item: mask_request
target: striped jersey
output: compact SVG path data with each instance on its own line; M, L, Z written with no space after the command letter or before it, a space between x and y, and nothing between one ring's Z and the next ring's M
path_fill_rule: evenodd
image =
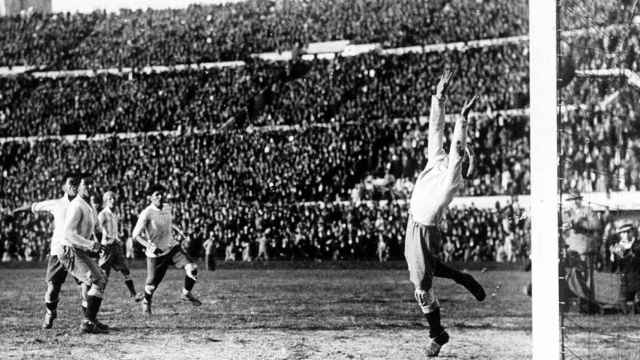
M152 204L143 210L139 216L135 227L132 233L132 237L136 237L142 234L146 236L146 240L152 243L163 252L157 256L147 249L144 253L149 257L157 257L168 253L172 248L178 244L172 235L173 219L170 205L164 205L161 210Z

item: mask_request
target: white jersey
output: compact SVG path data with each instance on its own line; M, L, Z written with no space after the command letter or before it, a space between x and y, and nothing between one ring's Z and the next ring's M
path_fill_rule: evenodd
M63 254L64 238L65 237L64 230L64 225L66 213L70 203L67 195L61 197L63 198L47 200L40 202L33 203L31 208L32 212L40 212L44 211L48 212L53 216L54 220L53 222L54 226L50 247L50 255L55 255L59 256Z
M92 236L94 235L97 221L97 215L94 208L86 201L78 195L70 204L67 211L64 224L65 234L63 245L86 251L97 251L97 242L92 240Z
M150 205L142 211L139 216L135 227L132 233L132 237L134 238L144 233L146 240L154 244L163 253L156 255L148 249L144 253L149 257L155 257L167 254L172 248L178 244L174 238L172 233L173 223L173 217L170 205L164 205L161 210L153 205Z
M440 221L444 212L457 192L464 185L461 171L462 159L461 155L457 150L459 142L463 149L466 141L466 119L457 119L452 139L452 144L448 155L443 149L444 125L444 113L442 101L433 95L429 123L428 152L428 162L426 167L419 175L412 193L409 211L415 222L425 225L437 225Z
M118 241L118 216L109 209L105 207L98 215L98 223L102 233L102 239L101 241L103 245L108 245Z
M461 189L463 182L460 169L462 163L453 164L449 164L448 156L444 155L441 159L436 160L432 168L428 167L419 175L412 193L410 205L410 212L416 222L425 225L437 225L441 219L448 206L459 189Z

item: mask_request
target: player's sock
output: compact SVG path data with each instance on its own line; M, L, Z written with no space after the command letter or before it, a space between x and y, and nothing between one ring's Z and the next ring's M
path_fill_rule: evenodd
M150 304L152 300L152 294L151 294L145 290L144 293L144 299L146 302Z
M438 307L436 310L424 315L426 318L429 325L429 337L434 338L443 332L444 329L441 324L441 317L440 310Z
M434 269L434 275L438 277L451 279L459 283L459 282L463 281L463 273L446 265L439 261L438 261Z
M135 296L136 293L133 281L131 279L127 279L126 281L125 279L125 284L130 293L131 296Z
M185 276L184 287L183 292L186 290L187 293L190 292L193 288L196 282L197 281L188 276Z
M102 300L102 298L96 296L88 295L87 298L87 304L86 318L91 321L96 321L97 314L99 310Z
M46 302L45 305L48 312L51 313L55 312L57 309L58 301L54 301L56 302Z

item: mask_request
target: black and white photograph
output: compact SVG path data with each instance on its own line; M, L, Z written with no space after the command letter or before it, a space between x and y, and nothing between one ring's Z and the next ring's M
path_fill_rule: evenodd
M640 113L639 39L640 11L637 0L605 1L590 0L586 1L564 0L558 3L558 45L557 90L558 112L558 181L560 220L559 254L561 351L562 359L640 359L640 337L640 241L638 234L640 223Z
M0 359L499 359L503 360L640 359L640 65L640 4L633 0L0 0Z

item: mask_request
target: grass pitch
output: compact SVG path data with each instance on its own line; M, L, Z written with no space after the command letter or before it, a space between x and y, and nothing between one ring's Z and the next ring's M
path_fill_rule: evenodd
M170 270L154 296L153 315L149 318L144 316L139 305L129 299L120 273L111 274L99 319L117 329L106 335L80 335L79 289L69 277L61 294L58 318L50 330L40 329L43 314L44 268L38 269L0 269L0 358L157 359L418 359L424 358L424 347L427 342L427 326L415 302L407 270L387 269L223 269L213 272L202 271L194 292L204 303L197 309L179 299L184 273L178 270ZM529 273L517 271L473 272L485 287L489 298L480 304L463 288L447 280L435 279L435 287L443 312L443 322L452 337L442 351L440 357L452 359L526 359L531 357L531 300L520 291L529 280ZM132 273L137 289L142 289L145 270L137 269Z

